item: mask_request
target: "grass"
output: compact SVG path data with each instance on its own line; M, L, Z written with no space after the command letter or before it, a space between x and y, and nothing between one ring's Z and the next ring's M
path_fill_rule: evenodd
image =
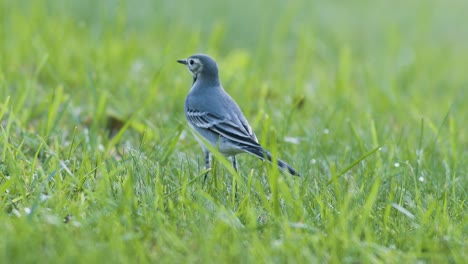
M237 263L295 263L336 262L351 263L464 263L467 257L468 218L466 205L468 181L467 95L468 39L465 11L468 4L462 1L369 1L359 0L336 3L329 1L239 1L228 3L217 1L25 1L1 0L0 8L0 263L152 263L156 262ZM185 69L174 61L197 52L209 53L218 60L224 87L239 103L264 146L300 170L303 178L290 177L248 155L239 157L241 169L237 176L220 156L205 183L201 151L185 125L182 102L190 87L191 78Z

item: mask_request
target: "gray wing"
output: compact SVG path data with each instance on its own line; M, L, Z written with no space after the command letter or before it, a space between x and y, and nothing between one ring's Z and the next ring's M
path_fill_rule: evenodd
M243 123L241 119L238 125L235 121L225 117L223 118L207 112L191 109L187 109L186 114L187 120L194 126L199 128L206 129L232 141L233 142L242 146L247 146L258 147L260 146L256 138L249 125L244 122Z

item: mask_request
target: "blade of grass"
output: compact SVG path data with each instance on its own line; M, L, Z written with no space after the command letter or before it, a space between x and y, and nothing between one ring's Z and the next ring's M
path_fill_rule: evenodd
M381 146L379 146L366 153L362 156L353 162L340 172L332 177L333 178L329 180L326 185L328 186L329 185L337 179L343 175L351 169L358 164L363 160L377 152L377 151L381 149Z

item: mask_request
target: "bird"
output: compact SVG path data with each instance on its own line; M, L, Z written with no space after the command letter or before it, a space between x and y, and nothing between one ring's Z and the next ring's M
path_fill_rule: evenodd
M208 143L217 148L220 153L231 160L233 168L238 171L236 156L237 154L246 153L252 154L262 160L278 165L279 169L288 173L294 176L300 176L297 170L281 159L273 158L270 152L266 150L260 145L256 136L243 113L238 105L234 100L224 89L220 81L218 66L215 60L211 57L205 54L196 54L184 59L177 60L177 62L186 65L193 78L193 83L184 103L184 108L185 116L189 125L195 132L195 136L203 151L206 169L211 168L211 153L204 143Z

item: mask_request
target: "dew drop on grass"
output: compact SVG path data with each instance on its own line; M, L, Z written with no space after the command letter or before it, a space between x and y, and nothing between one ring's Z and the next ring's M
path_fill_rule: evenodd
M141 78L142 72L144 68L144 64L142 60L138 60L138 59L134 61L131 66L129 75L135 78L136 79Z
M283 241L279 239L272 241L272 246L276 248L282 247L283 245Z
M182 133L181 133L179 138L181 139L179 140L184 140L186 138L187 134L185 130L183 130Z
M41 194L40 196L40 200L43 201L47 200L51 197L50 196L45 194Z
M21 213L16 209L14 209L13 208L12 213L18 217L21 217Z
M46 222L52 225L58 225L62 223L62 222L60 218L54 215L50 214L46 214L45 217Z
M31 209L27 207L25 209L24 207L24 211L28 216L31 212Z
M298 144L296 145L300 144L300 142L299 138L295 137L285 137L284 140L286 142L294 144Z

